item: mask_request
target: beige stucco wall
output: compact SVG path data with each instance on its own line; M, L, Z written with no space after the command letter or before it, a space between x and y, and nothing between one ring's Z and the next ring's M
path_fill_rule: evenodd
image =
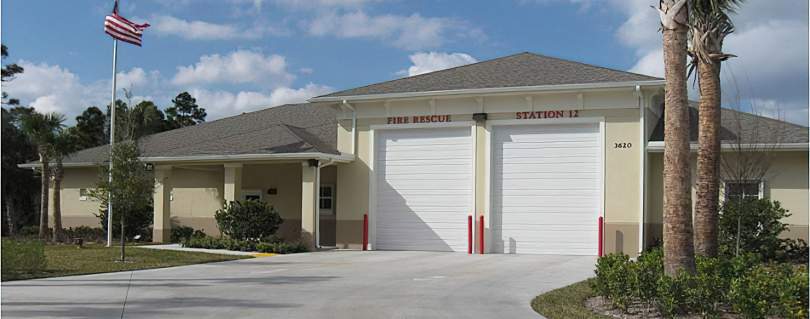
M790 225L790 229L785 235L792 238L800 238L807 239L808 221L808 214L810 213L808 191L808 156L806 152L800 151L772 151L770 158L770 168L765 176L764 195L772 200L779 201L792 215L783 221ZM663 212L663 153L650 153L648 157L649 163L648 202L646 220L649 231L645 238L646 243L650 244L653 240L661 238L661 227ZM695 192L694 175L696 167L696 162L694 155L690 165L693 175L692 195L693 205L695 200ZM731 152L724 152L722 156L729 160L735 155Z
M60 203L62 210L62 221L63 227L74 227L79 226L100 227L100 221L94 214L98 214L100 207L100 202L91 198L84 200L80 200L80 189L93 189L99 180L100 168L92 168L65 168L64 176L62 184L61 198ZM51 215L51 225L53 225L53 211L52 207L49 211ZM53 186L51 183L51 195L53 191Z
M223 195L223 167L219 165L201 165L199 166L178 166L172 167L169 183L171 187L171 200L170 207L172 224L183 225L202 230L211 235L220 235L213 217L215 212L222 207L224 202Z
M385 125L387 117L441 114L450 114L453 121L472 121L472 113L488 113L488 120L514 120L516 112L550 110L579 110L579 118L593 118L604 120L604 179L604 195L606 251L620 250L635 255L639 249L639 224L641 213L641 172L642 168L641 125L637 98L632 90L606 92L541 94L446 98L432 100L420 99L397 101L356 103L351 105L356 109L357 123L357 154L355 162L338 165L338 209L337 242L339 247L359 247L361 241L363 214L369 211L369 196L374 192L368 188L373 156L370 152L373 125ZM488 134L486 125L479 124L475 134L476 146L476 212L488 216L486 173L489 157L485 150ZM338 128L338 147L341 152L351 153L351 112L344 108ZM614 143L633 143L631 148L613 148ZM370 241L374 242L372 232Z

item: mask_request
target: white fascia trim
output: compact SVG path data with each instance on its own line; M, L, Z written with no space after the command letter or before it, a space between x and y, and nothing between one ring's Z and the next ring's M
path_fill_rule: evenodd
M307 100L312 103L325 102L363 101L393 99L396 98L412 98L453 95L475 95L505 93L514 93L544 91L563 91L576 90L599 89L628 88L632 88L646 86L660 86L665 84L665 80L652 80L648 81L636 81L614 82L574 84L551 85L508 87L449 90L445 90L418 92L409 92L345 96L323 97L317 97Z
M142 161L151 163L168 162L208 161L233 161L256 160L265 160L284 159L282 160L299 159L303 160L310 159L314 159L344 163L354 161L354 156L350 154L332 154L316 152L307 152L303 153L290 153L268 154L248 154L226 155L207 155L191 156L169 157L141 157Z
M738 144L723 143L721 146L721 151L730 151L738 149L748 149L766 151L807 151L809 148L807 143L764 143ZM664 141L650 141L647 145L647 152L663 152L664 148ZM698 150L698 143L690 143L690 150L694 152Z
M141 157L140 160L149 163L176 162L213 161L222 161L226 162L237 161L262 160L301 160L316 159L326 161L330 163L346 163L354 161L355 157L351 154L333 154L314 152L306 153L291 153L269 154L249 154L227 155L209 155L189 156L167 157ZM98 163L87 162L83 163L66 163L62 165L65 167L93 167L102 165L104 163ZM37 168L41 166L39 163L33 164L19 164L18 167L23 168Z
M102 165L100 163L88 162L81 162L77 163L63 163L63 167L93 167ZM24 164L18 164L17 167L22 168L40 168L42 164L36 163L26 163ZM55 165L52 161L51 163L51 167L55 166Z

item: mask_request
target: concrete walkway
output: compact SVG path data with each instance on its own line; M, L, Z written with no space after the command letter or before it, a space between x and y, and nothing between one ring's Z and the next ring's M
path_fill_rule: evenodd
M162 244L160 245L147 245L133 246L133 247L149 249L166 250L178 251L199 252L215 254L230 255L234 255L255 256L259 257L264 256L270 256L276 254L272 254L253 252L249 252L235 251L223 249L215 249L193 248L182 247L180 244Z
M9 282L2 284L2 317L7 318L119 318L126 300L123 318L537 318L529 304L534 295L592 277L595 257L517 255L474 255L428 252L341 251L298 254L151 270Z

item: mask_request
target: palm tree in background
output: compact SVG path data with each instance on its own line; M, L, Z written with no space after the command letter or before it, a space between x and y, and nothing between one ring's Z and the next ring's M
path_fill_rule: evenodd
M55 162L55 167L53 171L54 190L53 195L53 220L54 224L53 229L53 241L58 242L64 240L62 232L63 232L61 213L61 187L64 174L63 161L64 158L77 150L78 140L73 130L67 129L60 129L54 136L52 143L52 155Z
M686 81L687 77L686 66L689 10L686 0L660 0L658 8L663 36L663 49L665 72L665 103L664 196L663 236L664 266L665 273L672 276L681 271L694 272L695 266L691 206L691 182L689 164L690 157L689 138L689 123Z
M41 114L35 111L22 117L21 126L23 132L37 146L37 151L41 165L41 192L39 236L42 239L46 239L48 230L48 193L50 173L49 161L52 153L52 144L56 131L63 127L63 123L65 119L63 115L56 113Z
M722 52L723 41L727 35L733 33L734 29L730 16L742 1L738 0L690 0L690 52L691 60L690 73L697 69L696 77L700 90L698 143L696 197L694 223L696 254L704 256L717 256L718 250L719 173L721 142L719 132L721 118L721 89L720 76L721 62L733 56Z

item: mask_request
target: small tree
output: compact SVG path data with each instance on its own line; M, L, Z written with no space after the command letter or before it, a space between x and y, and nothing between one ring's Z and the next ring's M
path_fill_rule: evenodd
M63 241L62 230L61 205L61 187L64 174L63 159L71 153L77 150L77 139L72 130L60 129L55 135L52 142L52 154L56 164L53 170L53 199L54 203L53 208L53 218L54 222L53 233L53 241L58 242Z
M21 122L22 131L27 135L31 142L37 146L37 151L41 166L41 192L39 234L40 239L46 239L48 228L48 209L49 199L48 192L50 176L50 168L49 166L52 152L51 145L55 132L63 126L64 116L57 113L44 114L33 111L22 117Z
M140 161L138 147L134 141L129 140L115 144L112 153L112 160L113 164L111 185L107 177L110 172L108 167L103 167L101 177L95 189L91 191L91 196L103 202L107 201L109 195L115 206L115 214L120 218L121 236L120 240L121 246L121 260L125 261L125 226L127 217L150 208L154 189L154 180L145 163ZM101 214L107 214L103 210Z

